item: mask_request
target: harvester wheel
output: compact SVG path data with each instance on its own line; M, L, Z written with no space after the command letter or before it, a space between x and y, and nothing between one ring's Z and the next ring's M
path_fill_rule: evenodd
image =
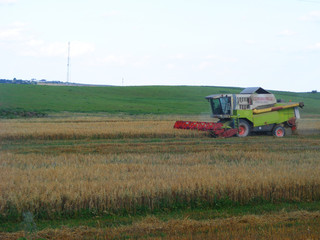
M250 133L250 129L251 129L250 125L246 120L240 119L239 122L238 131L237 136L240 137L245 137L249 135Z
M285 135L285 128L279 125L278 125L274 127L273 131L273 135L277 137L284 137Z

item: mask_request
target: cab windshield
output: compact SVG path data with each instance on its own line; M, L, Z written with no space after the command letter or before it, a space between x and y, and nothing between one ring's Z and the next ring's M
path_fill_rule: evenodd
M210 101L213 115L230 115L231 113L231 97L220 97L222 98L210 99Z

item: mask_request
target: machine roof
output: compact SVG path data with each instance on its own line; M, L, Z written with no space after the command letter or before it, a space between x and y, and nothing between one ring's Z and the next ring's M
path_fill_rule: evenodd
M250 94L254 93L261 94L271 94L270 92L260 87L252 87L244 89L241 93L240 91L240 94Z
M250 87L245 89L241 92L239 93L242 94L251 94L255 93L260 94L271 94L270 92L260 87ZM214 94L212 95L207 96L204 98L209 99L219 97L226 96L229 94Z

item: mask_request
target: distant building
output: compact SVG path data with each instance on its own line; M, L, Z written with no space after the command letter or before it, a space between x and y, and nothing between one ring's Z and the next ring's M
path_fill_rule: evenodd
M37 82L30 80L23 80L14 78L13 80L4 79L0 79L0 83L13 84L37 84Z

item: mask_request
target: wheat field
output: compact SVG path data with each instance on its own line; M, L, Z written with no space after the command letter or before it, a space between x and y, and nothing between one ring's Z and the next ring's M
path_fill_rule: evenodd
M254 136L243 141L236 138L226 139L210 139L204 132L177 130L172 128L174 122L166 120L128 121L111 120L104 122L100 121L84 122L79 121L37 122L23 122L14 120L1 123L1 139L6 142L15 141L18 147L1 151L0 174L1 181L0 212L5 215L11 208L15 208L18 212L29 211L36 213L45 210L50 214L65 211L79 211L83 209L93 209L98 212L123 210L134 213L140 206L151 210L174 204L191 204L198 201L210 204L219 199L227 198L235 202L244 203L259 198L271 201L289 200L300 201L320 200L320 166L319 139L290 138L278 139L271 137ZM79 140L83 141L66 144L51 145L53 140ZM116 142L120 139L136 139L135 142ZM31 140L35 141L32 146L27 145Z
M301 122L300 129L301 134L280 138L269 136L251 136L247 138L211 138L204 132L173 129L174 120L169 117L142 119L131 118L103 117L87 118L79 117L27 120L1 120L0 127L1 150L0 155L0 214L3 219L13 217L20 218L24 212L30 212L38 219L50 219L66 216L75 216L82 211L88 211L94 215L151 212L165 209L207 207L213 208L224 202L231 202L239 205L264 201L275 203L286 201L297 202L311 202L320 200L320 143L319 139L320 121L313 119ZM199 120L195 117L188 117L192 120Z

